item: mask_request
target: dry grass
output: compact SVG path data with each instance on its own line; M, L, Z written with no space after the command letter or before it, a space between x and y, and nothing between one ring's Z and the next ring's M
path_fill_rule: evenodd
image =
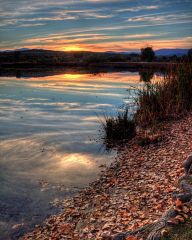
M131 119L129 117L128 112L128 108L123 109L125 110L120 111L120 110L118 111L116 116L114 117L105 116L105 121L102 123L104 132L105 134L105 139L108 140L112 139L115 140L130 139L135 136L136 131L135 122Z
M190 110L192 103L192 63L188 63L180 64L175 68L170 69L164 77L163 82L153 83L146 83L143 89L139 90L138 96L136 102L138 109L135 115L135 120L138 125L142 126L146 126L153 125L157 123L167 119L171 117L175 117Z
M164 79L160 82L153 83L147 82L142 89L138 90L138 93L136 99L137 110L132 120L128 118L128 107L123 111L119 111L115 117L105 117L105 120L103 124L103 128L105 133L105 139L111 140L112 139L131 139L135 134L135 130L136 126L145 127L151 127L153 128L163 121L171 118L175 118L184 114L191 110L192 106L192 62L186 62L176 66L172 66L167 72L164 76Z

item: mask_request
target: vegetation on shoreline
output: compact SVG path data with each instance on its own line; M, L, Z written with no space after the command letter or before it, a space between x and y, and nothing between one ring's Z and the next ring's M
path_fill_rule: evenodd
M136 132L136 128L134 120L131 119L128 114L128 109L127 107L121 111L118 111L116 117L113 117L105 116L105 121L101 123L103 124L103 129L105 133L105 139L115 139L119 140L124 139L129 139L135 136Z
M177 65L175 69L170 68L164 76L162 81L154 83L148 82L145 83L142 89L138 89L138 93L135 101L137 109L132 120L131 120L133 125L133 121L135 126L144 127L153 127L157 125L163 121L168 119L177 117L191 110L192 106L192 62L188 61ZM119 117L118 113L116 117L114 117L105 119L105 135L107 139L121 139L123 138L123 131L126 131L126 139L133 138L132 131L129 138L127 135L129 131L125 127L125 123L122 128L122 123L118 121ZM127 114L129 110L125 109L125 111L122 116ZM116 128L112 128L113 124ZM110 135L107 133L110 132Z
M192 102L192 63L187 62L177 66L174 70L172 69L169 70L162 81L163 82L152 83L148 83L144 86L142 90L139 90L137 99L136 100L137 106L137 110L135 115L135 119L136 123L140 126L145 126L154 125L157 123L170 118L171 117L175 117L190 110Z
M147 48L142 48L141 51L141 60L149 62L151 62L155 60L155 53L152 48L153 47L145 47Z
M123 64L136 63L150 62L157 63L170 63L174 62L175 63L183 61L187 58L191 57L191 50L189 50L188 54L182 55L155 55L155 53L151 47L147 47L142 49L141 48L141 53L135 52L137 53L121 52L100 52L78 51L71 51L67 52L61 51L54 51L39 49L27 49L20 51L21 50L9 51L4 51L0 52L0 67L18 67L57 66L65 66L69 65L78 66L82 66L97 65L101 66L105 63L119 63Z

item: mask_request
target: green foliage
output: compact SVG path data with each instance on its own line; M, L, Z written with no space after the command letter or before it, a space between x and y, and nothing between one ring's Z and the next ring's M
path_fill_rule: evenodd
M128 113L128 108L127 108L122 111L117 112L117 116L115 117L109 117L105 116L105 120L103 123L103 127L105 134L105 139L108 140L113 139L119 140L126 139L130 139L135 136L136 130L135 126L135 122L131 119L129 118Z
M141 60L149 62L152 62L155 58L155 53L152 48L153 47L145 47L147 48L142 48L141 51Z

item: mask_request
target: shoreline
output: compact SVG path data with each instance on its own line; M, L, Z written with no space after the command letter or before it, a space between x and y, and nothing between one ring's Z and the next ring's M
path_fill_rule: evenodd
M155 221L167 210L172 203L171 195L178 190L176 184L177 180L183 173L182 163L192 151L192 145L190 137L192 134L192 112L180 119L163 123L164 127L161 131L162 137L162 141L142 147L138 145L137 139L135 138L125 145L117 147L118 155L114 163L108 168L101 172L99 179L89 185L90 186L81 191L74 197L64 201L62 204L64 209L60 214L49 217L41 227L37 227L34 231L25 235L21 240L38 239L46 239L47 236L53 239L107 239L107 236L112 236L122 232L133 230Z
M41 77L58 75L63 74L93 74L95 75L103 73L104 73L124 72L128 71L132 73L143 72L149 71L153 73L158 73L162 72L161 70L157 69L149 69L143 68L145 69L131 68L127 68L96 66L83 66L85 67L79 66L52 66L46 67L48 66L34 66L30 67L0 67L0 77L14 77L18 78L27 77Z
M91 67L89 68L94 67L104 68L108 67L117 68L138 69L150 69L159 70L166 69L177 65L180 63L170 62L157 62L153 61L155 62L100 62L102 63L96 62L91 63L79 62L63 62L59 64L37 63L24 62L6 63L0 63L0 69L19 68L25 68L50 67Z

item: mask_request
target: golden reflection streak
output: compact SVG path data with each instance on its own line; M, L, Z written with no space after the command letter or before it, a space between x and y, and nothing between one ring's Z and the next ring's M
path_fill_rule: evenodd
M128 88L128 85L135 85L135 84L139 85L141 84L141 80L139 74L137 73L119 72L115 72L117 73L102 73L97 75L85 73L68 73L50 76L42 77L35 78L23 79L29 86L34 87L42 88L61 89L66 91L74 89L81 91L86 90L86 91L95 90L107 89L108 88L114 89L118 87L119 88ZM159 76L154 74L154 78L150 81L154 82L161 81L162 77ZM22 79L15 79L20 81Z
M29 85L32 87L54 88L59 88L64 89L64 87L80 87L84 90L88 89L86 90L92 89L97 90L107 88L116 88L118 83L118 87L124 88L122 87L127 88L127 84L137 84L140 82L140 78L138 74L134 75L130 75L123 73L108 73L96 75L90 74L70 74L66 73L68 74L63 74L51 76L42 77L26 79L22 79L26 82L28 81ZM22 80L20 79L15 79L18 80ZM85 87L84 89L82 88Z

